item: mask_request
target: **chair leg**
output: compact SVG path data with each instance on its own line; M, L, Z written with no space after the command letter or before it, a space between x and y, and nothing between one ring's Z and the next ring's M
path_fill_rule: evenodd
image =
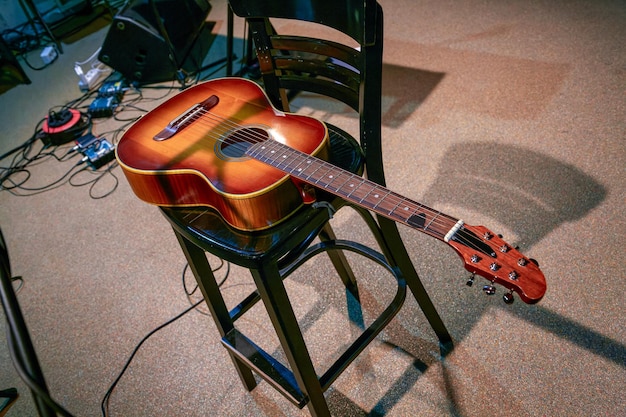
M330 412L324 396L323 391L312 362L302 334L283 282L279 274L278 268L274 263L261 270L252 270L252 274L261 297L280 341L281 345L288 360L295 378L301 390L308 398L307 406L312 417L330 417Z
M207 260L205 252L174 230L176 236L202 293L220 334L222 338L235 327L229 311L222 296L211 267ZM239 375L242 382L247 390L251 391L257 384L253 374L249 367L236 357L231 354L231 358Z
M327 253L344 284L347 289L358 302L359 300L359 296L356 278L347 260L343 251L328 251ZM329 223L326 223L319 236L321 241L336 241L337 239L332 228Z
M452 338L424 287L406 250L404 244L395 242L402 242L399 232L396 225L393 221L379 216L378 218L385 242L385 245L391 253L385 255L391 257L401 270L410 289L438 338L442 350L442 354L449 352L453 346Z

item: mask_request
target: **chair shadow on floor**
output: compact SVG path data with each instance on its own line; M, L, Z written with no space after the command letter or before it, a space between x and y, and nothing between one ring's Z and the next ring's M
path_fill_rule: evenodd
M508 236L509 243L521 246L523 253L563 224L581 219L605 199L608 191L593 178L575 167L543 154L518 146L485 141L469 143L459 143L449 148L441 159L442 163L434 181L421 199L424 204L448 212L444 207L452 207L449 213L468 212L487 218L488 226L497 225L513 236ZM450 412L454 415L462 415L455 403L454 384L449 384L446 378L454 378L447 369L445 352L438 358L436 345L396 321L391 324L383 343L409 357L413 361L381 397L369 413L338 389L329 391L328 402L334 415L368 416L381 416L386 414L415 386L420 376L432 365L443 359L444 382L448 397ZM403 125L443 80L447 74L398 66L386 63L383 70L384 80L383 126L394 129ZM626 355L626 348L621 344L545 308L540 304L529 308L519 301L512 307L505 307L527 321L615 362ZM473 306L461 316L444 317L444 321L454 329L456 346L471 330L485 312L486 306L474 303L472 291L460 292L460 303ZM323 300L328 290L323 283L306 281ZM377 305L377 293L361 293L363 302ZM321 313L310 313L306 318L303 331L307 329L307 323L314 323ZM322 103L316 110L324 112L328 103ZM429 256L421 260L421 252L417 257L421 263L429 261ZM332 115L342 110L333 108ZM551 277L547 277L549 291ZM508 387L499 387L506 392Z
M438 174L422 200L429 206L438 208L442 206L458 208L452 212L465 211L484 215L515 235L508 242L520 246L524 252L543 239L563 224L583 218L606 198L607 190L593 178L575 167L543 154L518 146L481 142L477 143L461 143L454 145L444 154ZM336 415L360 415L381 416L387 414L417 382L420 376L432 365L440 360L444 361L444 374L447 374L445 353L441 359L432 353L438 351L435 345L396 322L391 325L384 343L412 358L412 363L368 413L339 390L329 392L329 405ZM518 301L513 307L495 303L534 325L619 364L621 359L626 356L626 346L539 305L529 307ZM462 303L473 307L461 317L445 317L444 321L454 330L457 345L481 318L489 304L474 304L472 291L461 292ZM455 395L451 384L447 386L451 412L460 415L454 404ZM329 291L322 282L314 281L315 293L322 295ZM375 304L377 294L362 293L363 300ZM313 323L317 317L308 317L307 322ZM548 287L550 291L550 277L547 275Z
M455 144L445 153L437 176L423 198L424 203L432 207L454 207L453 211L466 211L486 216L516 235L510 244L522 246L524 252L563 224L584 218L590 211L600 205L607 195L607 190L593 178L575 167L543 154L518 146L498 144L491 142ZM493 304L527 321L532 325L552 333L558 337L623 366L623 359L626 355L626 346L576 322L544 307L540 303L535 306L527 306L517 302L513 307L499 303ZM472 306L471 311L461 317L443 317L456 335L457 350L459 340L465 337L484 313L487 304L482 305L471 302L474 296L470 290L459 294L466 300L460 300L460 304ZM454 369L459 364L452 364L444 355L443 359L443 370L451 415L463 415L455 405L454 384L447 379L459 378ZM429 365L416 358L412 369L408 369L397 384L404 386L404 390L390 389L390 396L396 395L396 401L415 383L417 376ZM379 403L369 415L384 415L394 403L386 395L385 402ZM405 340L410 334L395 326L396 331L400 330L401 336L396 335L393 340ZM491 386L490 390L508 392L508 387ZM550 276L546 276L549 291L546 296L550 296Z

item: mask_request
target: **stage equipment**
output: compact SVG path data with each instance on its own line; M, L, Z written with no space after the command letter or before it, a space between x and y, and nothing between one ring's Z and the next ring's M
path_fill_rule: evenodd
M76 109L63 109L57 112L51 111L45 119L42 126L43 135L41 137L42 142L47 146L50 145L58 146L67 143L80 137L89 125L89 118Z
M144 84L184 78L181 70L204 24L211 7L206 0L134 0L127 3L114 18L97 59L122 74L128 81Z

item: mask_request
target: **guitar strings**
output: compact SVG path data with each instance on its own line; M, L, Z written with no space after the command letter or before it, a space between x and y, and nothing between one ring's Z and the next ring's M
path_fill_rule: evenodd
M248 146L268 141L268 137L231 118L224 117L205 109L201 110L189 118L191 125L185 128L195 130L200 126L205 133L205 128L209 128L208 137L224 144L227 135L237 132L238 138L243 140ZM447 231L442 233L433 229L429 230L431 234L438 234L442 237L453 227L457 220L443 213L406 198L371 181L359 176L350 173L361 182L390 193L385 198L394 203L396 208L403 204L407 206L412 206L413 214L418 215L422 212L427 212L433 217L421 230L433 226L439 227ZM464 225L455 234L458 242L480 253L485 252L471 241L474 236L481 238L469 230L470 225ZM516 250L508 245L508 252L500 252L504 257L510 259L515 265L520 256L513 256ZM229 145L243 154L246 154L247 146L235 141ZM312 156L303 152L285 145L289 151L309 158ZM319 158L314 158L320 161L322 168L328 163L333 169L338 168ZM390 214L383 211L374 209L379 214L389 216ZM276 141L271 143L282 144Z
M267 142L267 137L246 126L239 123L231 118L226 118L204 109L192 117L195 126L205 127L210 127L209 132L209 136L219 142L223 143L228 134L236 132L239 138L243 140L248 145L253 145L262 142ZM431 233L439 234L441 238L456 224L457 220L451 220L451 218L440 211L429 208L421 204L401 196L396 193L362 177L349 173L361 182L366 183L377 189L383 190L389 194L385 198L395 204L394 209L401 205L412 206L413 214L416 215L421 212L428 212L433 218L422 228L425 232L429 226L438 226L444 229L444 233L430 229ZM472 242L470 233L461 228L456 234L460 243L479 252L484 252ZM237 142L228 145L238 148L243 154L247 149L245 145ZM291 152L299 154L307 158L312 157L305 153L287 146L286 148ZM393 211L386 213L382 210L373 210L383 215L390 215ZM205 116L216 124L205 122L201 116ZM316 158L322 165L322 169L327 162ZM280 145L280 142L272 141L271 143ZM330 168L336 169L335 165L330 164ZM440 219L440 215L445 217Z
M263 142L268 142L267 137L262 134L258 133L254 130L232 120L215 114L209 111L205 111L203 115L218 123L214 126L212 125L210 130L218 135L211 135L211 138L223 143L225 142L224 137L231 133L236 132L238 137L246 144L241 144L237 142L229 143L229 146L236 148L244 155L247 149L246 145L254 145ZM396 205L393 210L387 214L392 213L395 209L405 203L404 205L411 205L413 210L413 214L420 212L430 212L434 221L429 222L429 224L443 225L448 223L440 220L435 220L440 216L447 216L440 212L429 208L421 204L402 197L398 194L362 177L347 171L341 172L364 184L368 185L373 189L387 194L384 198ZM287 151L304 158L311 158L311 155L285 145L276 141L272 141L270 146L274 147L285 146L281 151ZM321 159L313 157L319 165L315 172L321 171L325 168L329 170L335 170L339 168ZM450 220L450 224L441 235L443 236L458 220ZM311 181L312 185L320 186L322 185ZM386 213L382 209L378 209L381 214ZM194 118L200 119L201 115ZM341 187L333 187L338 190ZM203 125L201 120L199 125ZM360 200L363 202L365 198Z

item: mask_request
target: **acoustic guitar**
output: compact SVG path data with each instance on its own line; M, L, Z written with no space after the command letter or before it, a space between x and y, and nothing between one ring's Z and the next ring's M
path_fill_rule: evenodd
M262 89L254 82L240 78L224 78L204 82L179 93L142 117L123 135L116 149L116 156L135 194L144 201L161 206L207 206L216 210L226 222L235 228L252 232L271 227L286 218L304 204L314 202L313 189L320 189L447 243L461 256L468 271L482 276L509 289L504 301L512 302L512 291L517 292L525 303L535 303L542 298L546 290L545 278L535 261L526 257L484 226L471 226L460 220L404 197L360 176L339 168L327 161L329 144L327 127L323 122L307 116L282 112L273 107ZM496 292L492 284L484 287L486 293Z

